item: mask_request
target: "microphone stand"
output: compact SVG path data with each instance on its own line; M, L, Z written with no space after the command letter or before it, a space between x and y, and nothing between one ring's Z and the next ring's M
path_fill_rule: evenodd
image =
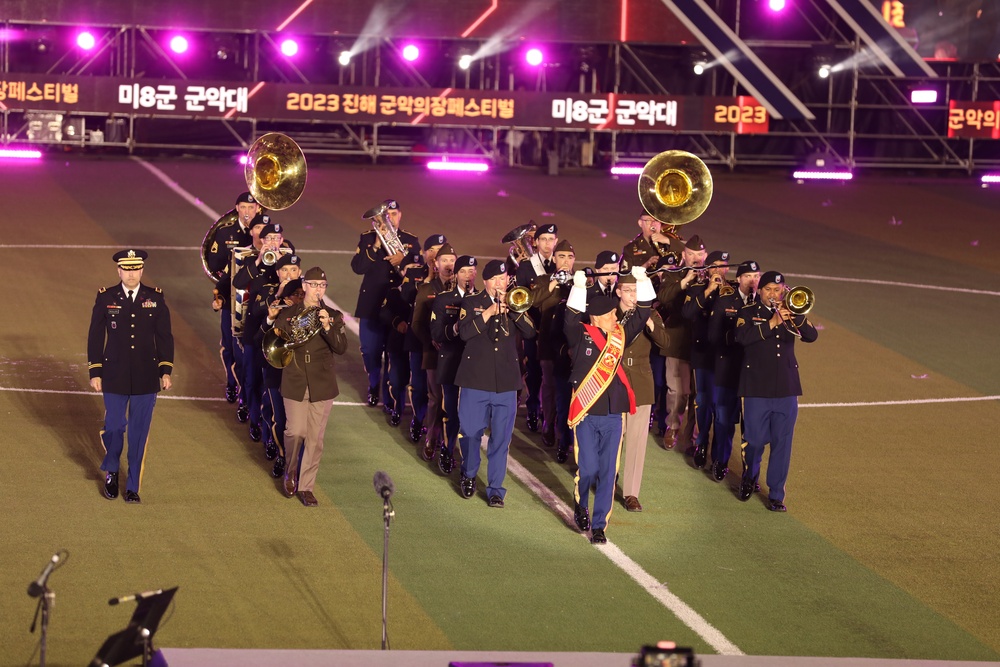
M382 579L382 627L381 650L389 650L389 642L387 634L387 594L388 572L388 552L389 544L390 522L394 514L388 495L385 495L383 505L384 533Z
M34 619L30 627L30 633L34 633L40 612L41 616L40 645L40 667L45 667L46 663L47 641L47 632L50 610L54 603L55 594L46 585L43 589L43 594L40 596Z

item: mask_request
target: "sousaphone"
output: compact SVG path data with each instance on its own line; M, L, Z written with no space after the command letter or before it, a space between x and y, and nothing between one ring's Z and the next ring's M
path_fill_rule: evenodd
M307 167L304 154L294 140L283 134L273 132L262 135L254 142L248 152L245 168L245 177L248 189L261 206L272 211L285 209L293 205L301 196L306 183Z
M638 182L638 191L641 204L649 215L667 225L678 226L689 223L697 218L707 209L713 194L713 182L711 174L703 161L693 154L684 151L670 150L659 154L650 159L644 167Z

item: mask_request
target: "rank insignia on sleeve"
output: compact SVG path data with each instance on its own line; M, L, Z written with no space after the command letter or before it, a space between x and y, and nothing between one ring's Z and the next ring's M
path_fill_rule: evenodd
M437 320L436 319L436 315L433 311L431 314L430 320L433 321Z
M466 310L463 306L463 308L461 308L459 315L460 319L464 319L466 316Z
M218 241L214 242L210 250L211 253L217 253L218 251Z
M738 327L743 325L746 323L745 322L744 318L741 317L737 319L736 327L737 326Z

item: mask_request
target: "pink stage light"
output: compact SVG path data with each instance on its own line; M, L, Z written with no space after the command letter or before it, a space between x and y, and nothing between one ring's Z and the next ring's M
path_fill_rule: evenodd
M981 182L983 185L1000 184L1000 173L990 173L988 174L984 174L981 178Z
M285 39L280 45L280 50L283 55L287 57L293 57L298 53L299 49L297 42L291 39Z
M414 62L419 58L420 52L419 48L413 44L408 44L403 48L402 53L404 59L410 62Z
M483 173L487 172L489 168L488 164L481 162L450 161L442 159L443 160L428 162L426 167L432 171L441 171L464 172Z
M534 67L536 67L542 64L544 60L544 56L541 50L537 48L531 48L526 53L525 57L528 64Z
M622 165L617 165L611 168L611 173L618 176L625 175L640 175L644 169L644 165L637 165L620 164Z
M911 103L916 104L933 104L937 102L938 98L938 93L936 89L913 89L911 92Z
M242 154L239 158L238 160L240 165L246 165L248 161L248 157L246 154Z
M19 159L40 159L42 156L41 151L32 149L0 149L0 158Z
M92 49L96 46L96 40L93 34L88 31L83 31L77 35L76 42L77 46L82 49L88 51Z
M797 180L834 180L847 181L853 179L853 175L850 171L845 172L831 171L819 171L801 170L793 172L793 177Z
M186 37L179 35L175 35L170 40L169 44L170 48L174 53L181 54L185 53L189 47L189 43Z
M786 0L768 0L768 6L771 11L776 12L781 12L787 7Z

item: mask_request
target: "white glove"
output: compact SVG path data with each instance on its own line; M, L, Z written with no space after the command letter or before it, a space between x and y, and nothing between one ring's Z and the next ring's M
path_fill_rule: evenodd
M587 279L586 274L581 270L579 270L574 273L573 278L573 286L582 289L586 289L587 285Z
M631 271L631 275L638 281L649 280L645 267L640 265L632 267Z

